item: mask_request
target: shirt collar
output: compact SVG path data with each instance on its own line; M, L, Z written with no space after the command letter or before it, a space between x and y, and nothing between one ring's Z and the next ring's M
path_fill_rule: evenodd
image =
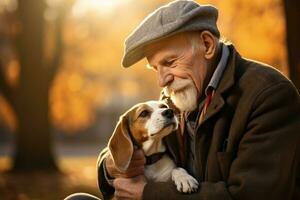
M206 97L208 94L209 90L215 90L217 87L220 81L227 64L227 62L229 55L229 50L227 46L225 44L221 43L222 47L222 53L221 58L212 76L208 85L205 90Z

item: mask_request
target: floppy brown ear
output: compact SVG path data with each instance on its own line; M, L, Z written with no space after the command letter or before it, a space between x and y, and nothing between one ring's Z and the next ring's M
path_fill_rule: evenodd
M108 143L108 147L115 165L120 171L126 171L128 167L132 157L133 153L133 145L129 135L129 128L128 119L126 115L125 116L121 116L119 121Z

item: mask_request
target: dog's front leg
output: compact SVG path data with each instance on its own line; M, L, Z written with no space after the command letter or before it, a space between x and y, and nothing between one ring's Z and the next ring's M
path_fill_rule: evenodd
M188 174L186 170L182 168L176 168L172 170L172 179L174 182L176 186L178 191L185 193L188 193L195 192L198 188L199 183L198 182L195 178Z

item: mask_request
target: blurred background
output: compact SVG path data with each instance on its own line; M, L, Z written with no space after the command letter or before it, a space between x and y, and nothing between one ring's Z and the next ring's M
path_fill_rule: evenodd
M122 56L124 39L149 12L170 1L159 0L9 0L0 0L0 200L17 199L21 200L36 199L60 199L73 192L87 192L99 196L97 185L96 161L98 154L105 146L121 114L137 102L159 98L159 90L154 72L146 68L146 62L142 61L132 68L123 69L120 64ZM295 0L251 0L204 0L200 3L210 3L219 8L219 16L218 25L222 36L233 43L243 56L270 64L292 79L299 90L300 86L300 38L300 3Z

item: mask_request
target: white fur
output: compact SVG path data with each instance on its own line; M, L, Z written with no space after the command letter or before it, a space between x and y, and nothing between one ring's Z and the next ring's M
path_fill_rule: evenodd
M150 119L146 122L145 127L147 129L148 135L149 136L151 137L160 132L164 127L166 120L166 118L162 116L162 112L166 110L166 108L159 108L159 105L163 103L159 103L156 101L148 101L147 104L149 106L153 109L153 112L151 114ZM173 129L177 129L178 124L176 116L175 118L174 116L173 121L176 125L177 126ZM166 130L166 134L169 134L172 130ZM165 136L164 134L160 133L160 135Z
M187 193L195 192L198 188L198 184L197 180L187 173L185 169L181 168L176 168L172 170L172 179L175 183L177 187L177 190L182 192Z
M169 180L170 180L172 172L176 167L174 162L170 158L169 156L165 155L160 159L160 160L155 163L151 165L146 165L145 168L145 175L147 178L148 179L157 182L165 182Z
M161 139L156 140L150 139L146 141L142 144L142 146L143 150L146 156L148 156L158 152L165 152L166 148Z
M155 164L145 166L145 176L150 180L161 182L165 182L172 178L176 186L178 191L186 193L190 193L196 191L198 187L198 182L183 169L181 168L177 168L173 160L166 154L159 160ZM174 115L173 122L174 120L175 126L169 126L166 128L164 128L167 119L163 115L162 117L162 112L168 108L159 108L159 105L163 103L156 101L150 101L145 103L153 109L150 117L146 123L145 126L148 132L149 139L142 144L142 148L146 156L152 155L152 154L160 152L165 152L166 148L163 143L162 138L178 128L178 121Z
M197 106L197 90L192 80L191 79L187 79L175 78L173 82L171 84L164 88L164 91L166 95L170 97L172 101L175 105L180 111L190 111L194 110Z

